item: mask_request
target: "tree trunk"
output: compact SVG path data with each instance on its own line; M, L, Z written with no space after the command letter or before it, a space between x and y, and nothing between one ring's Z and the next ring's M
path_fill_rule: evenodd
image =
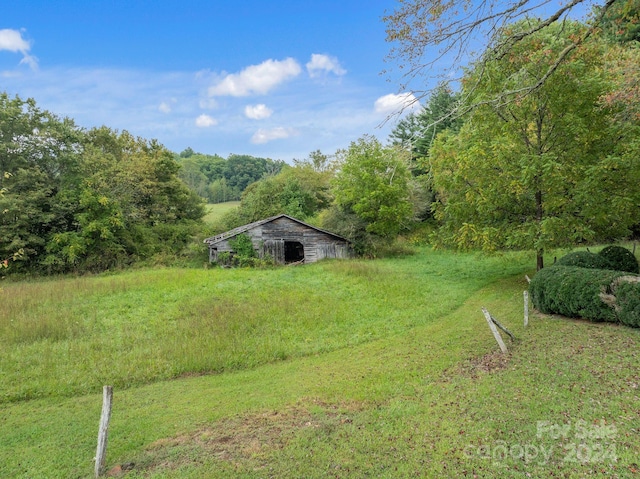
M537 251L537 271L539 271L544 267L543 250L541 249Z
M538 223L538 227L540 227L543 217L544 212L543 208L542 195L542 191L538 189L535 194L536 208L536 219ZM544 267L543 252L544 252L542 248L537 250L537 271L539 271Z

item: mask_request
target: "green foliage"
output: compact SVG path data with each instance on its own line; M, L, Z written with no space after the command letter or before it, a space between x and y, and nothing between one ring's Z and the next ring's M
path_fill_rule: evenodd
M341 153L343 160L333 182L333 192L335 199L335 206L343 211L343 220L353 216L359 220L347 229L353 232L345 237L354 241L363 234L370 235L377 241L390 241L402 230L408 228L413 218L413 209L409 198L410 194L409 180L411 176L406 164L406 156L402 150L383 146L376 138L366 136L352 143L349 148ZM358 231L364 224L364 231ZM336 232L345 234L345 230Z
M204 212L202 201L177 178L178 166L170 152L156 142L134 137L126 132L118 133L105 127L84 131L67 119L62 120L37 108L32 100L10 99L3 93L0 98L0 187L5 193L0 199L0 260L7 260L8 272L37 272L98 271L115 266L127 264L157 254L175 253L189 243Z
M459 95L453 92L445 85L440 85L430 96L425 107L416 113L410 113L397 123L389 137L391 144L410 153L407 165L413 177L410 183L410 199L414 212L414 219L422 221L433 218L432 203L437 199L432 187L430 162L429 157L431 148L437 135L446 130L458 131L462 123L462 118L454 112L459 100Z
M599 26L604 37L610 41L619 43L640 42L640 0L619 0L612 3L607 10ZM598 14L603 7L596 6L595 10Z
M608 246L597 254L584 251L575 252L565 255L555 264L538 272L530 284L533 305L542 312L560 314L571 317L582 317L597 321L621 322L629 326L640 327L640 287L634 276L630 276L624 273L638 273L638 261L630 251L620 246Z
M307 158L303 160L295 159L293 161L295 166L313 170L314 171L320 173L333 173L337 167L337 165L333 158L323 153L319 150L315 150L308 154Z
M12 262L12 270L24 270L43 253L46 242L46 231L54 226L57 219L53 210L55 198L55 187L46 173L37 168L21 168L14 171L9 181L6 182L7 192L0 200L0 259L12 258L15 252L21 251L20 260Z
M32 99L24 101L18 97L12 99L5 93L0 93L0 189L5 193L0 199L0 261L4 261L8 272L27 272L40 262L45 250L48 237L52 232L61 232L73 227L73 205L69 204L74 195L73 191L78 153L81 148L82 133L71 120L59 118L49 112L40 110Z
M613 86L601 99L604 106L614 110L616 119L628 129L625 136L637 141L626 141L613 145L612 156L617 157L630 150L632 157L638 157L639 148L637 138L637 133L631 133L639 128L640 120L640 42L634 42L629 44L615 45L610 45L605 55L608 76ZM632 170L624 172L632 177L628 181L637 181L637 173Z
M285 162L262 158L258 158L247 155L231 155L226 159L216 155L207 155L195 152L190 148L186 148L177 158L181 167L178 173L180 177L189 187L193 191L210 202L215 203L239 200L246 187L266 175L276 174L283 166Z
M584 318L594 321L617 322L615 309L602 301L600 293L612 294L611 284L617 278L625 274L609 270L591 269L572 266L563 266L557 265L539 270L531 281L529 288L533 305L542 313L559 314L569 317Z
M584 26L573 22L566 22L527 36L513 45L508 54L495 56L489 48L478 68L468 71L463 82L463 96L475 107L458 134L447 132L439 136L431 150L431 160L435 188L439 196L435 216L443 225L436 238L437 242L461 248L481 248L488 251L507 248L537 251L540 268L544 249L597 240L607 241L628 236L632 225L638 223L640 192L637 158L637 133L633 127L616 122L613 111L602 107L602 98L613 86L605 73L604 46L596 42L583 45L571 58L558 66L551 80L532 91L522 92L520 86L533 82L553 66L556 56L571 44L574 37L584 32ZM508 36L537 26L532 19L510 26L503 34Z
M249 235L243 233L238 235L233 239L228 242L233 249L233 252L222 252L218 254L218 264L227 267L233 266L242 268L246 267L257 268L263 268L273 266L275 261L270 257L258 257L255 247Z
M223 252L218 253L218 264L225 266L227 266L231 265L232 260L232 256L231 252L227 251Z
M240 208L239 207L235 208L232 208L223 213L218 222L214 226L217 233L225 232L237 227L249 223L246 221L244 221L244 216L240 214Z
M458 131L462 124L462 118L454 112L459 100L459 95L451 91L449 87L443 84L436 88L428 99L425 107L416 113L410 113L395 126L389 137L391 143L411 152L411 161L410 168L415 177L429 173L428 155L433 142L439 133L446 130Z
M636 282L623 282L617 286L615 293L616 302L619 309L617 312L618 318L622 324L632 327L640 328L640 283Z
M329 181L334 176L331 170L324 168L315 168L312 163L298 161L294 167L286 166L275 176L267 176L249 185L244 192L238 210L228 213L223 219L223 228L228 230L238 226L256 221L280 214L285 214L304 221L315 215L330 204L331 200Z
M606 247L597 254L585 251L579 251L570 253L559 259L556 265L563 266L575 266L584 268L599 269L605 269L617 271L631 272L635 274L639 273L638 262L633 253L624 247L612 245Z
M620 246L611 245L606 247L597 254L609 263L609 269L628 272L636 274L640 273L638 261L632 252L625 248Z
M376 256L376 251L379 245L374 236L367 233L367 222L351 211L341 208L334 205L322 212L319 216L319 222L322 227L327 230L349 239L355 253L361 256Z
M252 258L256 257L256 252L252 241L250 237L246 234L239 234L234 239L229 241L229 243L235 252L237 257Z
M554 266L571 266L594 269L606 269L615 270L618 268L613 268L607 258L598 254L585 251L577 251L568 254L559 259Z

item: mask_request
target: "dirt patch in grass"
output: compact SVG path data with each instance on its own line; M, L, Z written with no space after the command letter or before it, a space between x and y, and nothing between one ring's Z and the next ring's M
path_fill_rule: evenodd
M149 445L145 454L138 462L135 468L139 474L143 471L149 473L161 470L174 470L187 465L206 456L237 465L250 461L255 463L254 467L263 467L267 453L284 448L294 437L306 429L313 428L338 427L352 422L351 415L363 409L364 405L356 403L329 404L316 400L310 400L280 411L270 411L239 417L224 419L190 433L170 438L161 439Z
M505 354L498 350L496 350L474 359L465 362L459 365L454 372L454 374L460 374L467 377L478 378L481 373L491 373L500 371L506 368L511 357L510 353Z

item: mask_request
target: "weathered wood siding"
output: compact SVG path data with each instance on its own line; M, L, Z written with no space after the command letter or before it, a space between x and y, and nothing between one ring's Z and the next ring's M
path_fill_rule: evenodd
M301 243L304 248L305 263L310 263L327 258L347 258L349 255L349 248L347 243L339 240L335 237L331 235L304 225L285 217L283 217L261 226L262 230L262 238L266 247L264 251L271 254L277 262L284 262L284 242L293 241ZM276 242L278 242L277 251L278 255L273 254Z
M285 244L284 240L278 240L268 239L263 242L263 246L258 252L261 258L268 256L272 257L276 262L280 263L284 263L285 259Z

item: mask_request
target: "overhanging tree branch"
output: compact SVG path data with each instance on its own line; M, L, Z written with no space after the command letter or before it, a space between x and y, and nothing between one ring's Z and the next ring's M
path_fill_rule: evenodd
M573 0L557 8L526 30L506 34L506 27L518 19L529 18L551 4L551 0L536 1L530 0L520 0L505 4L484 0L477 2L466 0L462 2L451 0L407 0L400 3L397 9L382 18L387 26L387 41L395 44L386 59L399 63L398 68L403 71L400 90L409 90L411 83L419 77L450 82L460 79L454 73L474 60L479 54L471 50L473 46L484 43L493 54L482 56L473 67L482 72L482 64L490 59L498 59L504 56L521 40L544 29L566 17L578 5L588 3L588 0ZM531 83L514 90L506 91L489 100L472 105L461 102L463 106L450 114L460 116L477 106L489 103L498 104L511 101L515 95L527 94L540 88L577 47L593 33L611 6L623 0L604 0L603 5L598 8L598 14L590 23L584 34L562 50L544 74ZM431 90L413 91L417 98L425 98ZM441 65L444 58L449 58L448 66ZM433 55L432 59L424 60L427 54ZM445 121L446 117L437 121Z

